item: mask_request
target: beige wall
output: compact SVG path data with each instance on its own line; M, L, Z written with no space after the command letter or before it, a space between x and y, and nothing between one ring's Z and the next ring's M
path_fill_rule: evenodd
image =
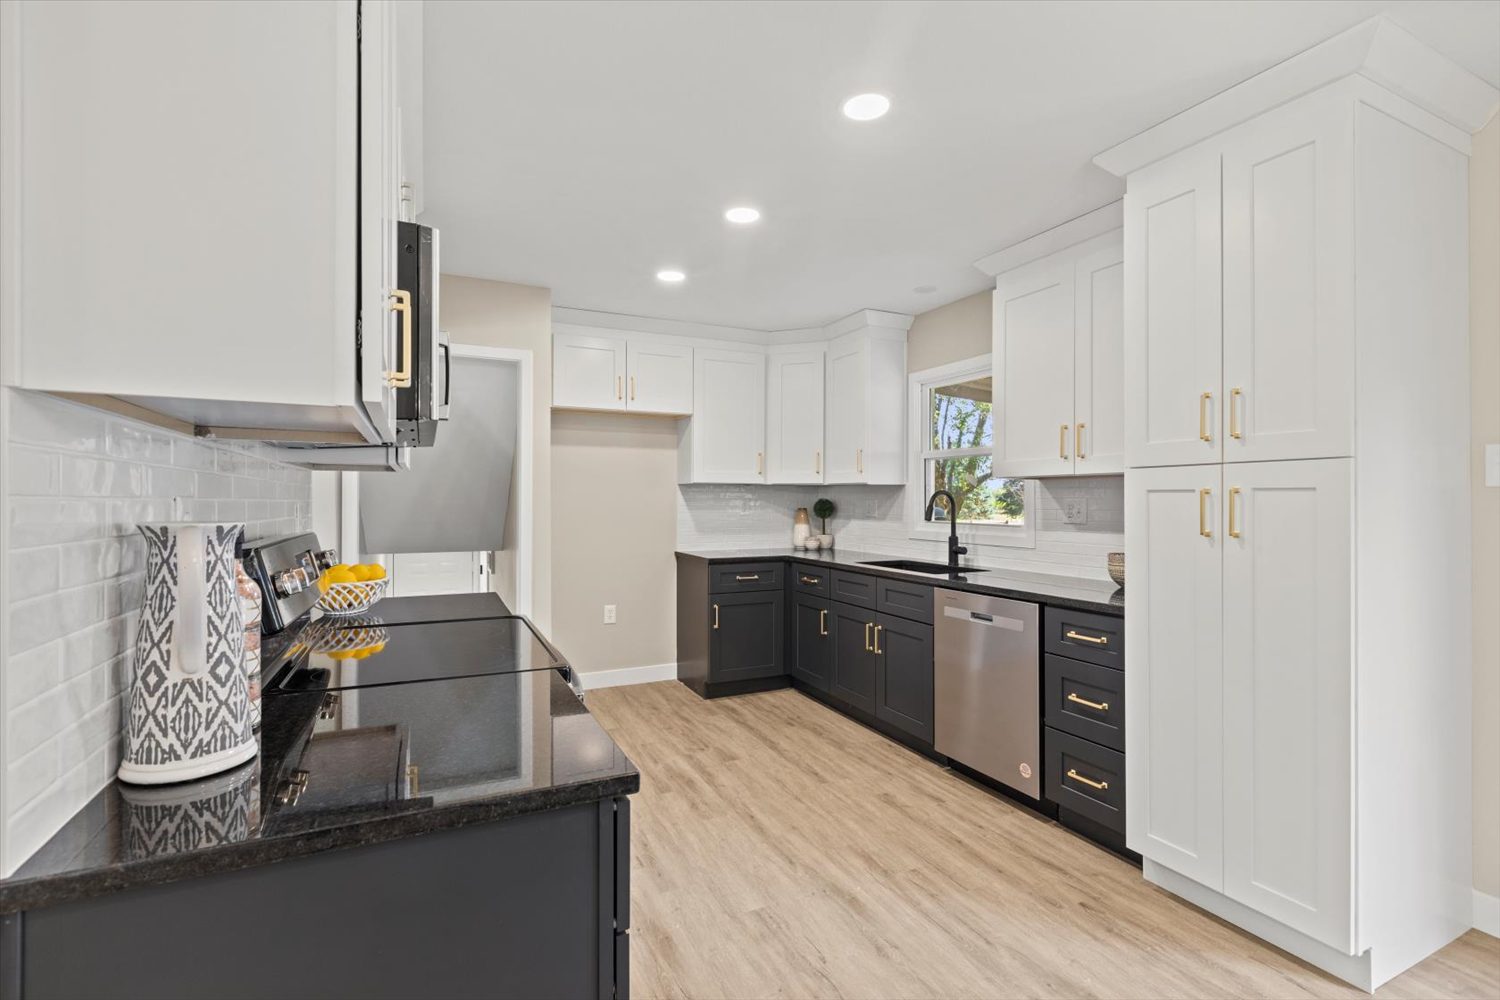
M675 662L675 550L677 502L677 423L669 417L554 411L551 426L554 521L553 555L556 596L552 637L580 672ZM617 623L602 624L605 604L617 605Z
M531 351L533 364L533 438L530 444L533 461L532 507L533 522L533 573L531 617L546 634L552 635L553 557L552 462L550 410L551 392L551 296L550 289L446 274L441 276L441 325L455 344L511 348ZM514 548L498 555L496 590L514 607Z
M991 353L992 347L992 290L986 290L918 315L915 319L908 335L908 372L915 372Z
M1473 716L1474 884L1479 891L1500 897L1500 778L1500 653L1500 638L1494 629L1500 618L1500 488L1484 486L1483 452L1486 444L1500 443L1500 117L1495 117L1475 136L1470 167L1470 280L1473 532L1474 666Z

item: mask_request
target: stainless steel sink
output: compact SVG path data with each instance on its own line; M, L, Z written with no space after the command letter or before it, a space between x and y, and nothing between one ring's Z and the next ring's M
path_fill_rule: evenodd
M861 565L867 565L884 568L937 575L949 575L953 573L964 575L975 573L985 572L985 570L971 567L959 567L956 571L944 564L935 563L916 560L894 559L862 562Z

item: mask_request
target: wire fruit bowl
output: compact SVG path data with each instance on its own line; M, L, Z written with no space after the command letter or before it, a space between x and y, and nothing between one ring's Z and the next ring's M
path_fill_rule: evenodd
M320 597L316 606L327 615L338 616L353 616L366 612L382 597L388 582L387 578L374 580L330 584Z

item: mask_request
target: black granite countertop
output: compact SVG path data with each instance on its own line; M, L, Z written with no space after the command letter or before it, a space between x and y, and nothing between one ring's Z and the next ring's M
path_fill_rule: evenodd
M148 787L111 782L9 878L0 880L0 913L29 909L114 891L262 865L332 849L375 843L635 793L641 785L638 770L593 718L558 668L543 668L336 690L332 670L304 669L304 685L297 690L266 690L258 758L236 770L196 782ZM304 640L292 635L277 642L291 650ZM302 624L303 637L318 622Z
M973 567L957 575L934 575L868 565L871 561L885 561L909 557L851 550L799 550L787 548L678 551L677 556L702 559L710 563L787 560L803 564L829 566L867 574L907 580L923 580L940 587L1045 604L1058 607L1117 616L1124 614L1124 591L1109 581L998 570Z

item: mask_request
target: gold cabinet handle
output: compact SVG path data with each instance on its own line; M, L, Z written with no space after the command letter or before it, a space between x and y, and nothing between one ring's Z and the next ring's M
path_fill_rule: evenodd
M763 462L764 452L757 452L757 475L763 475Z
M410 794L414 796L419 795L419 767L415 764L408 764L406 770L406 774L408 781Z
M389 306L392 310L401 314L402 361L399 370L385 372L387 384L395 388L406 388L412 385L413 321L410 291L398 289L391 293Z
M717 631L720 627L720 606L716 603L712 605L713 615L713 623L712 628Z
M818 585L822 580L818 577L809 576L804 574L800 576L800 580L804 585L814 586Z
M1208 425L1207 411L1212 399L1212 392L1205 392L1200 395L1199 406L1200 428L1200 440L1206 442L1212 442L1212 433Z
M1243 435L1239 427L1236 402L1242 397L1242 389L1238 388L1231 389L1228 407L1229 411L1229 437L1237 440L1242 439Z
M1059 441L1059 458L1065 460L1068 458L1067 449L1067 434L1069 425L1065 424L1060 426Z
M1103 712L1109 710L1109 704L1106 702L1095 702L1081 697L1075 692L1070 692L1067 696L1066 700L1071 703L1078 704L1091 709Z
M1080 423L1075 426L1075 447L1074 449L1076 457L1081 460L1086 458L1083 437L1086 424Z
M632 402L636 399L636 376L629 376L629 397Z
M862 449L857 449L856 465L858 473L863 474Z
M617 399L623 399L623 377L618 375L616 379L617 385Z
M1080 775L1076 770L1071 768L1066 772L1066 776L1071 779L1097 790L1107 790L1109 786L1107 781L1096 781Z
M871 630L873 627L873 623L866 623L864 627L865 629L865 651L872 651L871 638Z
M1107 636L1094 636L1081 633L1070 629L1064 633L1065 638L1089 643L1097 645L1108 645L1109 640Z
M820 637L825 637L828 635L827 628L827 609L820 609L819 612L820 617L819 622L819 633Z
M1242 490L1236 486L1228 491L1228 528L1227 533L1230 538L1242 538L1241 532L1237 524L1237 500Z
M821 474L821 450L815 450L815 468L814 470L815 474Z
M757 574L737 574L735 580L741 582L758 581L761 575Z
M1207 502L1212 490L1205 488L1198 490L1199 510L1199 531L1201 536L1207 538L1212 537L1212 531L1207 521Z
M877 624L874 627L874 633L873 652L878 655L883 653L879 641L883 626Z

